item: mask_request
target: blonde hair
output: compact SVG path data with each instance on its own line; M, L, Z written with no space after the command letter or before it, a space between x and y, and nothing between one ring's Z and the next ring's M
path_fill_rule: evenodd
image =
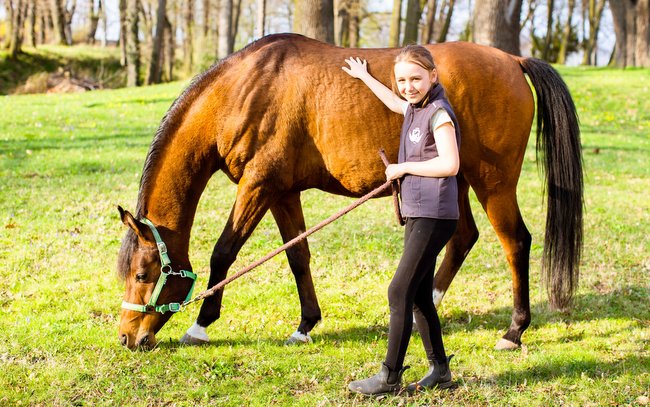
M431 73L436 67L432 54L424 46L412 44L413 45L408 45L401 49L394 60L394 65L400 62L407 62L416 64ZM394 72L391 76L391 83L393 92L397 95L401 97L396 82Z

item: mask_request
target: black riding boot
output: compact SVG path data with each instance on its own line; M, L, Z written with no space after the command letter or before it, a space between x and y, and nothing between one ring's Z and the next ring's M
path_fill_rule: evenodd
M354 392L366 395L377 395L398 392L401 388L401 379L404 371L410 367L407 366L398 371L389 369L389 367L382 363L381 371L377 374L367 379L354 381L349 384L349 389Z
M415 383L412 383L407 386L407 391L411 393L422 391L436 387L443 389L447 389L453 385L451 372L449 368L449 362L453 356L453 354L447 358L447 363L441 364L435 361L430 362L430 368L426 375L422 379Z

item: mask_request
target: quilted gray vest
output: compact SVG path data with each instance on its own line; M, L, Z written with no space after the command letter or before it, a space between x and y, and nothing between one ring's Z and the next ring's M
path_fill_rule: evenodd
M399 164L406 161L425 161L437 157L438 153L433 134L431 119L437 110L444 108L451 118L454 124L457 144L460 151L460 129L453 110L446 97L443 85L437 84L430 91L428 100L424 106L418 107L410 104L406 111L400 138L400 146L398 159ZM459 219L457 180L455 176L439 178L435 177L424 177L407 174L401 181L401 211L404 218L415 217L421 217L443 219Z

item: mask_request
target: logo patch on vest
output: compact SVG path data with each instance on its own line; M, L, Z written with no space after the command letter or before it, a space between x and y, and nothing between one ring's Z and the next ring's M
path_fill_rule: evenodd
M422 135L421 131L419 127L416 127L409 132L409 138L412 143L415 144L419 143L419 142L421 139Z

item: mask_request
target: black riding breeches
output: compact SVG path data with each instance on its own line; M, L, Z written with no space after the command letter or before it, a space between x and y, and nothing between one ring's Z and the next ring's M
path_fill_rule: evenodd
M388 348L385 363L391 370L398 370L402 368L412 329L414 314L429 362L435 360L441 363L446 363L446 356L443 344L440 322L432 298L433 281L437 256L456 230L457 220L425 218L408 218L405 227L404 250L396 272L388 288L388 296L390 312L390 322L388 340Z

